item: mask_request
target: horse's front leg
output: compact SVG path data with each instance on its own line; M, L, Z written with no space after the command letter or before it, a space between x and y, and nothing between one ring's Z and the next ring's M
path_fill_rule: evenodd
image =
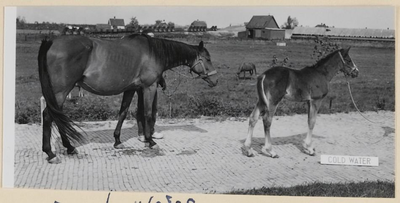
M154 133L155 117L154 115L153 117L153 103L156 98L157 86L156 82L154 84L148 87L144 88L143 89L143 102L144 112L143 110L144 116L144 132L145 140L149 145L150 148L157 149L159 148L157 144L153 141L152 134Z
M129 91L125 91L123 94L123 98L118 116L119 118L116 128L114 132L115 143L114 144L114 148L119 149L123 148L124 147L120 140L120 134L123 123L126 117L133 97L135 93L134 89Z
M322 99L317 99L319 100L312 100L307 102L308 106L308 131L305 139L303 143L304 152L309 155L314 156L315 154L315 147L312 142L312 133L316 122L317 114L322 102Z
M137 121L138 129L139 141L144 142L145 142L144 131L144 112L143 97L143 93L139 93L141 94L138 94L139 100L138 98L138 103L137 110L138 108L137 115ZM152 126L150 126L150 129L152 136L153 139L161 139L164 137L162 133L156 132L155 133L154 126L156 121L157 111L157 91L156 91L154 96L152 108L152 117L154 121ZM164 83L163 90L165 87L165 80Z

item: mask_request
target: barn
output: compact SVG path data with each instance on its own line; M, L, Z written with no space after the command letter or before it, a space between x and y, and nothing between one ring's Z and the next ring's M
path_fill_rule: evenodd
M249 22L246 26L246 31L237 34L241 38L263 39L272 40L283 40L285 37L285 31L284 29L280 29L274 17L270 15L265 15L267 16L253 16Z
M189 28L188 29L189 32L206 31L207 31L207 23L205 21L201 21L197 20L193 22L192 22Z
M112 28L113 29L125 29L125 26L124 19L116 19L115 15L114 18L110 18L108 22L108 23Z
M352 40L362 40L385 41L394 41L395 35L395 30L385 29L368 29L344 28L322 27L297 27L293 30L291 38L294 39L301 39L314 38L317 36L324 36L328 37L332 39L347 40L345 39Z

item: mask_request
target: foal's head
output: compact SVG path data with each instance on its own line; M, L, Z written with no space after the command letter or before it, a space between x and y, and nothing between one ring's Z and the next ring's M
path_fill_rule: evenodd
M198 47L199 53L192 66L191 67L191 71L192 71L199 75L198 77L204 80L208 83L210 87L213 87L217 85L218 81L218 79L216 75L216 71L213 66L212 64L210 55L208 51L204 46L204 45L203 41L201 41Z
M357 67L351 58L349 54L349 51L351 47L347 48L349 49L343 49L339 50L339 54L341 58L343 65L342 63L342 68L339 70L344 73L345 76L350 76L353 78L357 77L359 72L358 68Z

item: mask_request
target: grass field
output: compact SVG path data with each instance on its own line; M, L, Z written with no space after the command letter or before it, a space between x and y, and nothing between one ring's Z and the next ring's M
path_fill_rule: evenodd
M255 84L256 80L254 76L238 80L235 73L242 62L253 62L257 68L257 75L269 68L272 62L272 56L276 55L279 61L289 56L289 64L294 68L301 68L315 63L315 58L311 57L314 45L313 41L298 42L294 41L287 41L287 46L282 47L276 46L276 42L262 41L218 40L206 41L206 47L210 52L214 66L218 71L220 77L218 86L211 88L203 81L190 79L181 75L177 72L189 76L188 69L182 67L166 72L167 91L163 93L160 88L159 92L158 111L160 117L195 117L199 116L246 117L250 114L257 100ZM350 79L353 95L357 105L361 111L394 110L395 103L394 96L395 51L393 46L386 48L352 43L350 54L360 71L359 78ZM40 41L30 41L18 40L16 50L16 115L15 122L20 123L27 123L40 122L39 101L41 90L38 78L37 55ZM123 95L102 97L87 93L84 97L66 101L65 112L76 121L91 120L115 120ZM320 113L350 112L355 110L350 98L347 88L346 78L342 74L338 74L331 82L331 91L320 109ZM278 108L276 115L287 115L306 112L305 104L283 101ZM197 44L199 39L179 39L191 44ZM136 103L136 97L131 108L131 112L135 111ZM342 43L341 47L348 47L346 43ZM73 89L73 95L77 92ZM129 114L128 119L133 117ZM330 100L332 104L330 109Z
M340 183L336 184L322 183L313 183L286 188L282 187L264 188L266 187L256 189L233 191L227 194L252 195L268 195L291 196L308 196L331 197L364 197L387 198L394 198L395 196L394 192L395 188L394 182L372 181L364 181L366 182L354 183Z

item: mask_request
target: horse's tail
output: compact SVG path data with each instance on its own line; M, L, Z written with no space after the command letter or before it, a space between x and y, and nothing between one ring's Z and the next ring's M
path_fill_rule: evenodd
M263 74L258 77L257 78L257 91L259 99L260 103L261 102L268 107L267 96L265 95L264 86L264 80L266 76L265 73Z
M50 78L48 71L47 57L47 53L53 43L51 40L43 39L39 50L38 59L39 73L39 77L42 89L42 94L46 101L46 110L48 114L55 123L59 131L61 136L65 136L79 142L83 140L83 136L78 132L76 130L71 124L77 125L72 122L72 120L65 115L58 104L55 96Z

